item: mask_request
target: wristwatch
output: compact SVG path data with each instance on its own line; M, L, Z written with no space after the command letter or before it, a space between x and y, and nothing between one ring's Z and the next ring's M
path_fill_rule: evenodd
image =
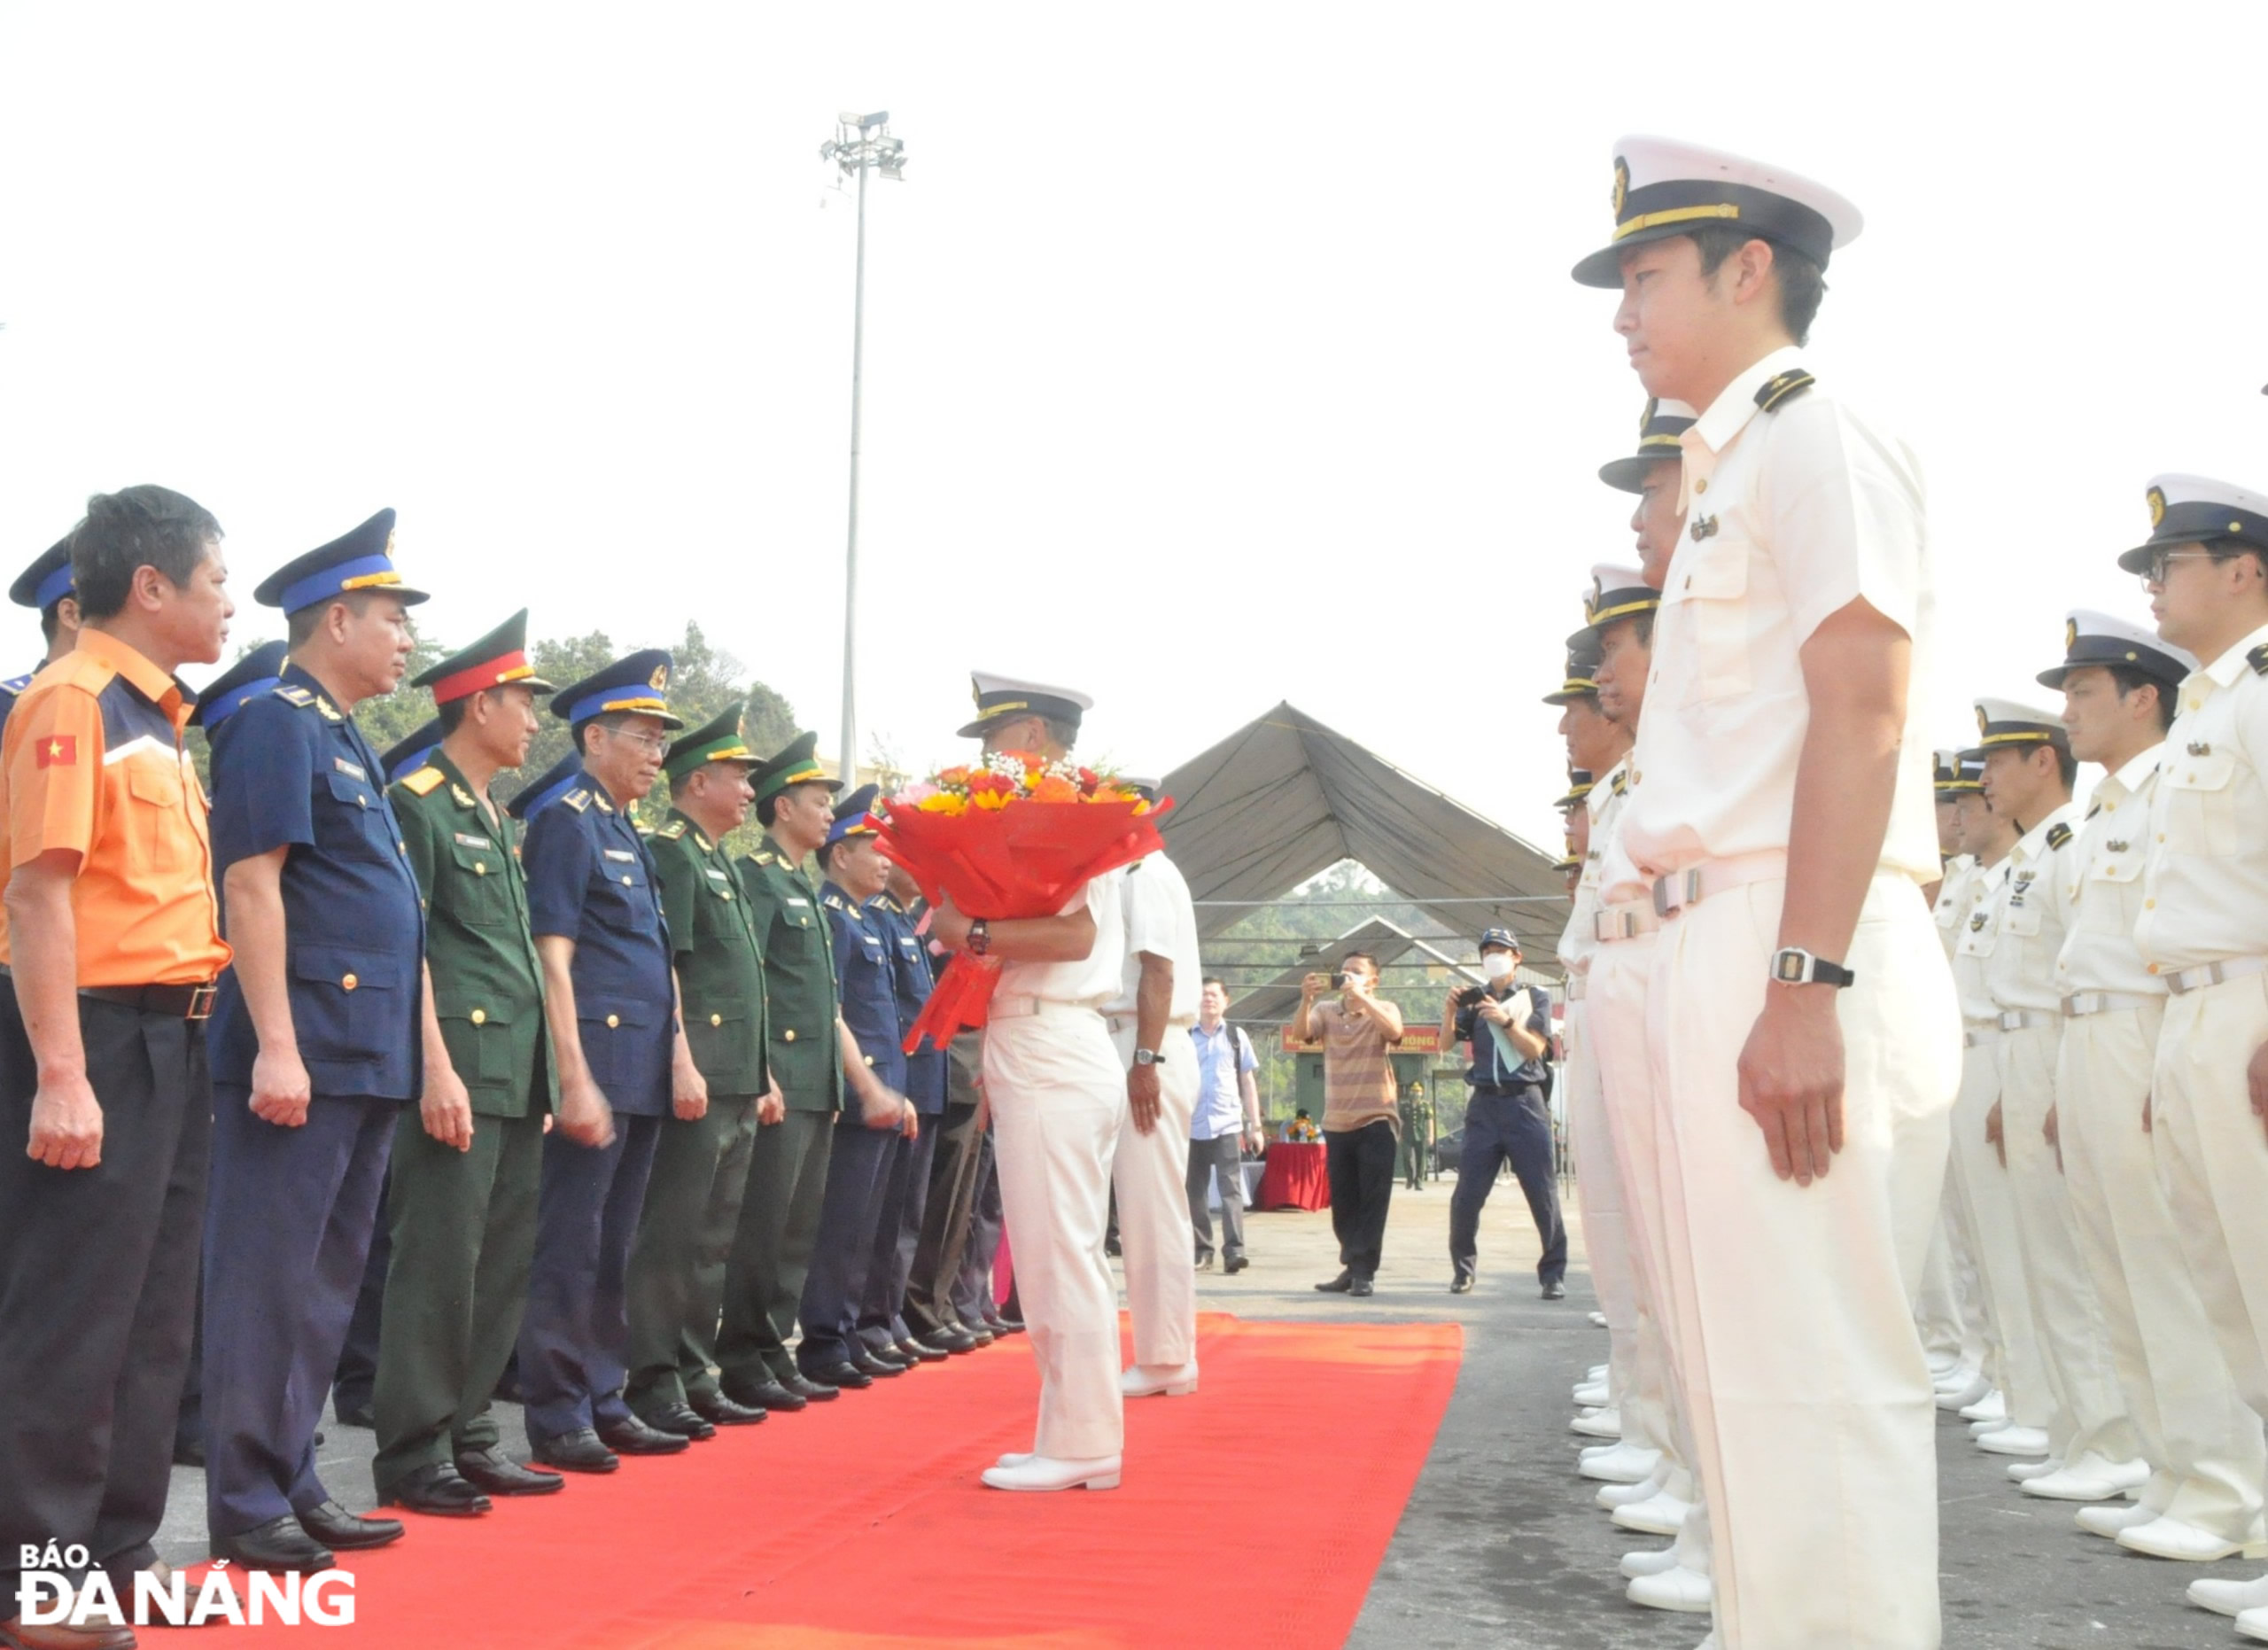
M1146 1066L1162 1064L1164 1060L1163 1052L1138 1047L1133 1050L1133 1063L1138 1066Z
M1771 978L1776 983L1790 985L1822 984L1844 989L1854 984L1855 975L1851 969L1825 961L1802 947L1787 946L1774 952L1770 964Z
M983 956L988 953L990 944L989 922L987 919L976 918L971 922L967 935L964 948L971 954Z

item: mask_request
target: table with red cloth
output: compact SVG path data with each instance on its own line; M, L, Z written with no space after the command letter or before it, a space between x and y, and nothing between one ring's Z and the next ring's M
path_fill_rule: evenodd
M1315 1210L1329 1209L1330 1198L1325 1146L1320 1142L1278 1140L1270 1143L1265 1153L1264 1170L1253 1200L1255 1210L1291 1208Z

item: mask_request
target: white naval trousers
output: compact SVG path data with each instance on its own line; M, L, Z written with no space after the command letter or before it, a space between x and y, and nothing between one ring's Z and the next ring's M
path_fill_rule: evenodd
M1969 1256L1960 1198L1953 1182L1953 1170L1949 1161L1947 1182L1915 1301L1915 1318L1926 1353L1934 1360L1943 1357L1961 1366L1982 1369L1987 1354L1978 1281Z
M1034 1452L1052 1459L1087 1459L1118 1455L1123 1438L1116 1288L1105 1249L1112 1159L1127 1112L1123 1071L1100 1013L1091 1008L1040 1000L1034 1014L990 1019L983 1040L983 1072L993 1124L998 1176L1021 1309L1042 1382Z
M1965 1224L1974 1242L1992 1353L1987 1367L2013 1424L2041 1429L2060 1447L2060 1420L2032 1322L2009 1175L1986 1136L1987 1118L2000 1093L1995 1047L1998 1029L1971 1026L1952 1121L1951 1164Z
M1569 1149L1576 1180L1576 1211L1595 1288L1610 1335L1609 1403L1619 1409L1622 1441L1641 1448L1663 1449L1666 1436L1666 1390L1658 1379L1650 1388L1638 1381L1636 1366L1638 1324L1635 1262L1625 1216L1625 1198L1605 1112L1597 1056L1588 1027L1588 1001L1570 997L1565 1020L1567 1056L1563 1071Z
M2263 1516L2263 1475L2268 1469L2261 1421L2240 1397L2190 1273L2175 1215L2159 1179L2151 1132L2142 1127L2163 1001L2151 1000L2146 1008L2107 1010L2066 1019L2059 1059L2060 1137L2081 1251L2103 1311L2117 1375L2153 1476L2139 1498L2145 1506L2233 1541L2250 1540Z
M1666 922L1658 942L1648 1006L1648 1043L1663 1156L1662 1203L1681 1371L1713 1529L1717 1635L1725 1650L1933 1650L1941 1642L1934 1400L1911 1306L1945 1180L1948 1114L1958 1083L1958 1015L1949 968L1930 915L1908 878L1880 874L1871 883L1846 961L1857 980L1837 1001L1845 1048L1845 1145L1827 1176L1806 1187L1775 1178L1760 1130L1741 1108L1737 1061L1765 1001L1785 884L1775 879L1724 889Z
M2153 1139L2163 1188L2179 1218L2178 1225L2194 1281L2240 1393L2256 1412L2268 1413L2268 1133L2249 1102L2247 1067L2255 1052L2268 1040L2268 975L2254 975L2199 988L2170 999L2156 1048L2153 1080Z
M2140 1442L2128 1416L2113 1365L2108 1329L2080 1252L2070 1189L2043 1132L2047 1113L2056 1100L2055 1076L2062 1023L2059 1016L2046 1023L2003 1031L1995 1046L2008 1176L2033 1328L2061 1423L2050 1438L2060 1458L2074 1462L2089 1452L2122 1463L2140 1455Z
M1701 1575L1710 1574L1712 1541L1707 1501L1693 1469L1696 1453L1675 1359L1676 1339L1666 1314L1673 1308L1666 1236L1659 1213L1663 1165L1646 1039L1646 1006L1657 936L1648 933L1603 944L1592 961L1586 992L1589 1034L1596 1047L1609 1130L1614 1140L1634 1263L1637 1318L1635 1390L1642 1408L1658 1412L1664 1492L1692 1506L1674 1543L1679 1565ZM1630 1400L1625 1400L1626 1438Z
M1200 1079L1194 1047L1186 1022L1168 1027L1160 1076L1161 1111L1153 1131L1145 1136L1128 1119L1120 1133L1111 1166L1136 1363L1163 1367L1195 1362L1196 1296L1193 1236L1186 1182L1191 1125ZM1122 1071L1130 1066L1138 1030L1130 1015L1112 1039Z

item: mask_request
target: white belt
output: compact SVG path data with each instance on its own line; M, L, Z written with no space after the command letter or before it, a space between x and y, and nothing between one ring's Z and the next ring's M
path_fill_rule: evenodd
M1689 867L1656 878L1651 888L1654 912L1664 920L1705 899L1731 889L1766 881L1785 879L1787 857L1783 850L1767 850Z
M2068 1019L2105 1012L2141 1009L2162 999L2151 994L2101 991L2087 991L2067 995L2062 999L2061 1012Z
M1997 1022L1978 1022L1966 1025L1963 1031L1963 1048L1974 1047L1998 1036L2000 1029Z
M1997 1016L1998 1030L2007 1032L2055 1024L2059 1017L2054 1011L2030 1009L2005 1010Z
M1572 973L1567 976L1565 983L1566 1001L1570 1004L1584 1000L1587 984L1587 976Z
M1050 1014L1103 1014L1102 1000L1091 1000L1077 1001L1045 999L1029 995L995 996L987 1012L990 1019L1013 1018Z
M1614 943L1658 931L1661 922L1651 907L1643 899L1610 904L1595 914L1595 936L1602 943Z
M2253 956L2217 961L2160 976L2172 993L2180 994L2228 980L2257 975L2268 970L2268 956Z
M1107 1012L1105 1016L1108 1029L1114 1036L1126 1031L1137 1029L1138 1022L1138 1013L1133 1010ZM1167 1030L1189 1031L1196 1024L1195 1016L1170 1017L1167 1023Z

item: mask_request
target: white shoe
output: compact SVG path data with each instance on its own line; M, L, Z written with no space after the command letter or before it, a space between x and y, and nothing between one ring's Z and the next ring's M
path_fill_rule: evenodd
M1713 1607L1713 1590L1710 1577L1680 1565L1656 1574L1632 1579L1626 1589L1626 1598L1633 1604L1661 1610L1688 1613L1705 1613Z
M1643 1576L1652 1576L1680 1567L1676 1549L1674 1545L1661 1550L1637 1550L1624 1555L1619 1564L1619 1573L1627 1579L1635 1579Z
M1600 1381L1609 1378L1610 1366L1604 1364L1589 1367L1585 1377L1588 1381Z
M1618 1411L1610 1407L1584 1412L1572 1422L1572 1429L1580 1435L1607 1439L1619 1439L1623 1434Z
M1987 1420L2000 1422L2008 1420L2004 1397L1997 1389L1992 1389L1978 1399L1959 1408L1958 1413L1961 1419L1970 1421Z
M1033 1452L1005 1452L997 1459L995 1466L1005 1468L1020 1467L1037 1458Z
M2052 1459L2012 1462L2005 1470L2010 1480L2021 1484L2034 1479L2050 1475L2063 1469L2062 1464Z
M2205 1578L2189 1584L2186 1592L2188 1603L2225 1615L2237 1616L2249 1610L2268 1607L2268 1575L2249 1582Z
M2149 1481L2150 1468L2140 1460L2113 1462L2090 1451L2068 1467L2020 1483L2023 1494L2062 1500L2098 1502L2114 1499Z
M1578 1385L1573 1390L1572 1396L1573 1403L1585 1407L1608 1407L1612 1396L1605 1381L1596 1381Z
M1653 1475L1662 1461L1661 1452L1628 1444L1616 1444L1596 1456L1586 1455L1578 1464L1579 1475L1614 1485L1643 1483Z
M2046 1455L2051 1447L2048 1435L2042 1429L2009 1425L1977 1436L1974 1441L1978 1448L1988 1452L2005 1455L2038 1457Z
M1158 1396L1177 1397L1192 1395L1198 1390L1198 1367L1194 1360L1175 1366L1133 1366L1122 1373L1121 1384L1122 1396L1129 1398Z
M1615 1509L1612 1515L1613 1523L1622 1528L1658 1536L1674 1536L1683 1525L1690 1510L1690 1504L1666 1494L1660 1494L1648 1500L1627 1504Z
M1660 1493L1666 1481L1659 1470L1644 1481L1635 1483L1610 1483L1603 1486L1594 1497L1595 1506L1610 1512L1620 1506L1647 1500Z
M1601 1328L1606 1328L1608 1325L1605 1316L1603 1312L1594 1311L1588 1315L1593 1326Z
M1940 1381L1963 1366L1961 1355L1957 1352L1932 1352L1925 1356L1925 1361L1934 1381Z
M1013 1466L997 1466L983 1473L982 1481L987 1486L1004 1490L1042 1492L1071 1489L1111 1490L1119 1487L1121 1477L1121 1457L1117 1455L1085 1459L1060 1459L1035 1455Z
M2241 1614L2236 1619L2236 1630L2246 1638L2268 1641L2268 1608L2255 1608Z
M2114 1540L2121 1530L2147 1524L2162 1515L2148 1507L2128 1504L2117 1506L2099 1505L2083 1506L2075 1514L2075 1524L2085 1532ZM2195 1587L2220 1584L2192 1583L2193 1593ZM2268 1601L2268 1592L2264 1592L2263 1601ZM2236 1613L2233 1607L2227 1614Z
M1935 1404L1939 1410L1960 1411L1983 1401L1993 1392L1988 1379L1979 1373L1960 1384L1935 1388Z
M2233 1541L2185 1522L2162 1515L2152 1522L2122 1529L2116 1538L2121 1546L2152 1556L2178 1561L2210 1562L2241 1555L2249 1558L2268 1557L2268 1543L2256 1536L2251 1541Z

